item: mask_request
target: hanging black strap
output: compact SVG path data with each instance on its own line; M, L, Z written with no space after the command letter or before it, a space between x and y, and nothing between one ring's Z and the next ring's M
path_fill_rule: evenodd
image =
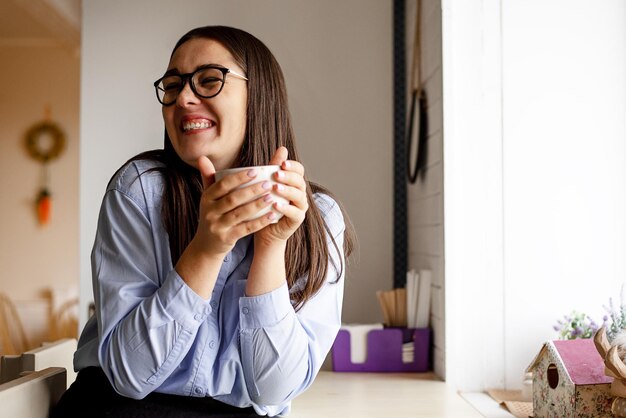
M425 90L413 90L411 97L411 104L409 116L409 124L407 132L407 141L408 147L406 155L406 163L408 180L411 184L415 183L419 174L424 173L424 169L426 164L427 136L428 131L427 102ZM416 101L418 104L418 121L419 125L415 162L412 166L411 161L413 139L413 134L415 127Z
M427 123L427 100L425 91L421 88L421 35L420 24L421 0L416 0L416 7L415 30L412 67L411 76L411 103L409 115L409 125L406 134L406 142L407 146L406 159L406 167L408 180L411 184L415 183L419 174L424 172L426 161L426 152L428 128ZM415 121L416 113L418 117L418 124L417 141L415 163L411 165L411 160L414 132L416 126Z

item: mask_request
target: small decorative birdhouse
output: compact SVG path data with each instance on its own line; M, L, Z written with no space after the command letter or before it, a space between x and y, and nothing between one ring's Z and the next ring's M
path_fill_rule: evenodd
M574 340L558 340L545 343L541 350L526 370L533 373L533 414L535 418L550 417L610 417L613 398L610 392L610 386L613 379L605 375L605 368L604 359L599 355L592 339L578 339Z

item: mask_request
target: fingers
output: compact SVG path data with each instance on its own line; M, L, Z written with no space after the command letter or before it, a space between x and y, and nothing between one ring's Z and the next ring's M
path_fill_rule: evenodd
M225 176L208 191L208 198L212 200L217 200L225 196L235 189L244 184L249 182L257 176L259 172L253 168L252 169Z
M267 195L259 198L254 201L239 207L224 215L219 225L215 230L219 234L223 236L228 240L236 241L245 236L258 231L264 228L268 225L272 223L277 215L271 211L260 216L256 216L260 211L269 207L275 202L271 195Z
M272 195L268 194L256 199L246 204L239 206L223 215L223 224L227 227L233 227L252 218L263 209L264 209L276 202Z
M281 166L282 170L277 172L274 176L277 183L274 187L274 192L278 195L286 199L299 209L305 212L308 210L308 202L306 192L306 182L304 178L304 168L302 164L297 161L291 160L285 160Z
M302 176L304 176L305 170L304 171L304 167L300 162L293 160L285 160L281 165L281 169L287 171L291 171L297 173Z
M271 223L276 215L270 212L271 216L268 214L257 216L259 212L270 207L276 201L269 193L248 203L241 205L230 211L221 215L214 213L208 217L209 221L208 231L219 239L226 242L233 242L250 233L253 233Z
M289 189L296 188L300 193L295 199L289 198L290 201L303 200L306 202L306 193L307 185L304 176L294 171L278 171L274 177L277 184L274 189L281 195L284 190L289 193L288 197L294 197L295 191Z
M215 182L215 169L212 163L209 158L205 156L201 156L197 161L199 170L201 174L203 188L206 189Z
M279 201L274 204L273 209L284 215L284 220L291 228L295 228L301 224L304 220L309 207L306 190L307 186L304 176L304 168L302 164L293 160L285 160L281 166L282 170L275 173L274 177L277 183L273 189L274 193L288 201L287 205Z
M295 172L285 171L279 171L274 174L275 181L284 184L299 188L299 189L304 190L306 189L306 182L304 178L301 174Z
M243 237L261 230L267 226L271 224L275 216L271 211L269 213L262 216L253 220L241 223L235 226L231 229L231 233L235 236L239 237Z
M272 189L272 183L268 181L263 181L265 182L258 183L239 189L233 191L219 200L215 201L214 206L215 211L220 214L224 214L258 198L264 197L270 193Z
M208 159L199 163L205 188L203 196L205 219L211 235L221 240L231 241L261 230L274 222L277 213L284 215L283 219L269 228L274 235L278 231L287 237L293 233L304 220L309 206L307 195L307 183L304 177L304 166L296 160L288 160L288 150L284 147L279 147L269 162L270 165L278 165L282 169L274 173L270 181L260 181L254 184L246 184L258 178L258 169L253 168L223 177L216 183L214 179L214 168ZM273 211L255 219L249 220L272 205Z
M262 208L270 206L273 202L272 201L257 205L254 201L247 205L249 210L245 211L242 207L237 209L238 215L230 217L231 221L236 223L228 226L226 220L219 225L211 229L212 234L220 240L233 243L242 238L248 235L259 231L272 223L277 214L271 212L247 221L243 220L253 216ZM263 201L262 197L259 201Z
M278 196L282 197L297 207L298 209L306 211L308 208L308 203L307 196L305 190L295 187L285 185L281 184L274 185L274 193Z
M296 225L300 225L304 221L306 213L308 209L308 205L303 209L296 206L295 205L285 204L281 202L274 202L273 209L285 216L283 219L291 220L295 222Z
M288 155L288 151L284 146L280 146L276 151L274 155L271 159L269 163L269 165L282 165L285 160L286 162Z

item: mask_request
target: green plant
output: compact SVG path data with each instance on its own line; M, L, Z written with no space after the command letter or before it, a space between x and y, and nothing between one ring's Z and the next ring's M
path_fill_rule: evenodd
M569 315L565 315L562 320L557 320L557 324L552 328L559 333L559 338L563 340L568 340L590 338L592 337L599 327L593 319L584 313L580 313L574 310Z
M620 302L619 307L614 306L613 299L609 297L609 306L603 306L607 313L603 318L607 331L607 337L611 342L616 334L620 331L626 328L626 306L624 302L624 288L623 284L620 293Z

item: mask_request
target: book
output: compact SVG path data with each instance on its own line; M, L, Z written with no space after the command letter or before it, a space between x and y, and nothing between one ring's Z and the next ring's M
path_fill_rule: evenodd
M407 272L406 283L407 310L406 314L407 318L407 324L409 328L416 328L416 312L418 292L419 281L419 277L415 270L411 270Z
M430 313L431 293L432 275L430 270L419 270L419 287L416 311L416 328L425 328L429 327Z

